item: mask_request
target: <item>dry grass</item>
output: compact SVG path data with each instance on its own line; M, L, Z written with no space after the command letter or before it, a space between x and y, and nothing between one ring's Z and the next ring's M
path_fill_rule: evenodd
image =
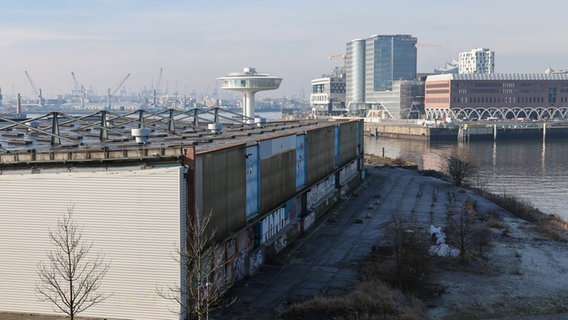
M408 298L399 291L391 288L382 282L378 281L366 281L358 284L353 291L344 296L338 297L317 297L311 300L291 306L288 310L284 318L287 319L363 319L374 320L405 319L409 320L420 319L424 307L421 301L415 298Z
M371 154L366 154L364 155L365 163L372 165L379 166L407 167L416 167L418 166L414 163L406 161L400 158L395 158L383 157Z
M568 242L568 223L559 216L547 214L534 207L529 201L507 194L497 195L481 190L474 190L489 200L495 203L512 214L522 219L533 223L538 226L539 232L551 240L563 242Z
M290 306L283 319L406 319L410 320L422 319L424 311L424 304L420 298L439 293L439 289L432 290L435 286L431 284L433 260L427 253L427 249L430 239L427 233L413 230L405 222L393 223L386 241L383 245L374 247L372 254L360 265L359 277L361 282L349 293L343 296L335 297L320 296L308 301Z

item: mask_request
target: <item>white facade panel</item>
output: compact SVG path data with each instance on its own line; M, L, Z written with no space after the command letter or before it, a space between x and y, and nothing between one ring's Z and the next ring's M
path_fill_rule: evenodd
M49 229L55 229L59 218L72 206L74 220L83 227L83 239L94 241L93 252L101 251L112 265L101 286L101 292L113 293L112 297L84 312L81 316L127 319L172 319L177 317L169 310L177 307L156 294L156 287L172 286L180 281L180 266L173 258L180 243L180 234L185 232L185 224L179 224L185 213L185 186L181 167L144 170L85 173L60 173L16 175L0 175L0 310L35 313L55 313L51 303L38 301L35 291L35 284L38 279L36 268L40 261L47 261L46 252L53 248L49 238Z
M261 160L265 159L277 154L286 152L292 150L296 149L296 135L290 135L288 136L280 137L268 140L264 140L259 143L259 155Z

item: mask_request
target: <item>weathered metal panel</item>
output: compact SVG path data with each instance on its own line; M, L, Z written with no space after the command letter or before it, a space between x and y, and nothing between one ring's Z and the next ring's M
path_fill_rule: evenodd
M364 130L364 123L361 119L361 121L357 121L357 155L362 155L364 152L363 146L363 142L364 136L363 138Z
M260 173L259 158L258 145L254 145L246 148L246 217L247 221L254 217L259 213L260 205Z
M201 161L201 168L196 166L196 172L202 171L202 201L201 212L206 214L211 213L211 222L210 229L215 231L215 238L220 239L226 237L232 232L244 227L246 223L246 171L245 167L246 159L246 145L243 144L196 155ZM195 202L199 202L198 197Z
M324 178L334 171L335 165L334 153L335 135L334 126L325 127L308 131L306 139L307 139L306 145L307 161L306 167L307 179L307 185L311 185Z
M286 201L295 195L296 189L296 180L295 176L296 170L296 155L294 150L278 154L260 161L260 213L266 213Z
M296 191L305 186L306 182L306 144L305 146L306 140L306 134L301 134L296 137Z
M35 284L38 280L36 269L40 261L47 261L46 252L54 248L49 239L49 229L56 229L57 221L69 208L73 206L73 219L82 226L84 240L94 240L93 253L101 251L112 265L102 283L101 292L114 293L110 298L83 312L82 316L102 318L135 319L169 319L173 317L169 309L176 305L156 296L156 288L173 285L180 282L180 268L173 255L184 231L179 224L184 215L185 192L182 167L156 169L69 173L48 173L21 175L0 175L0 311L53 314L53 304L36 300Z
M334 144L334 155L335 165L336 167L340 165L340 152L341 148L340 141L340 130L339 126L336 126L334 129L334 137L335 135Z
M340 131L339 136L340 152L339 161L339 165L344 165L353 160L356 159L357 155L358 139L359 139L358 132L358 122L353 121L349 122L341 123L338 128Z
M296 148L296 135L290 135L288 136L279 137L271 139L263 140L259 142L259 152L261 160L265 159L277 154L287 152Z

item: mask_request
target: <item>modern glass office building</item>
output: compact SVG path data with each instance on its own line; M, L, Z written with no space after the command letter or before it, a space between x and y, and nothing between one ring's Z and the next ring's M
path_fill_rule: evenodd
M393 89L393 81L404 80L415 80L417 71L417 38L407 35L375 35L365 39L357 39L347 43L346 54L346 102L351 110L357 110L382 107L381 102L382 97ZM398 117L399 113L387 111L393 117Z

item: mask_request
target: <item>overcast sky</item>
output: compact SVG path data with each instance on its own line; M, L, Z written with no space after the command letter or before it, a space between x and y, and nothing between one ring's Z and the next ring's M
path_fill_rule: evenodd
M375 34L409 34L418 38L418 42L439 45L418 47L418 72L430 72L457 57L459 52L483 46L496 52L496 72L542 72L549 66L555 69L568 69L568 18L568 2L559 0L521 1L497 0L455 1L437 0L433 1L413 0L398 1L364 0L341 1L329 0L244 0L236 1L214 0L0 0L0 86L5 95L19 92L31 96L33 92L24 72L28 71L36 85L42 88L46 97L70 92L73 87L72 70L82 84L104 94L107 88L113 88L130 72L130 77L124 86L133 90L152 87L163 67L161 90L185 92L211 93L217 84L216 78L248 66L284 78L281 88L270 95L291 97L304 91L309 96L309 81L331 71L341 60L327 58L331 55L344 54L346 42L356 38L365 38Z

